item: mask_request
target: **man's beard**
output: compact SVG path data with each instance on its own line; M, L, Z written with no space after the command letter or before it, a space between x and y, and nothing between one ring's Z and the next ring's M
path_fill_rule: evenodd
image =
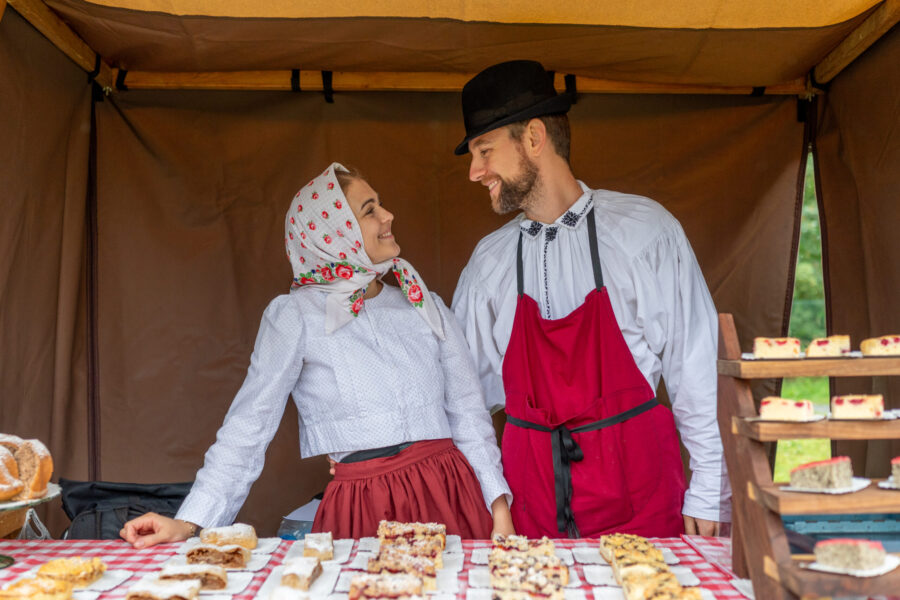
M521 154L519 166L522 173L514 180L508 180L501 178L501 187L495 212L502 215L515 211L527 209L532 202L534 193L538 185L538 171L535 165L531 163L520 149Z

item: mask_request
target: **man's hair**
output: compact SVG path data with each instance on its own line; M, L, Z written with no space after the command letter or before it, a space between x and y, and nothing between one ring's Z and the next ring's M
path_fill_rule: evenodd
M347 189L352 181L357 180L365 180L365 178L357 168L351 166L349 167L345 167L347 171L335 170L335 174L342 191L346 197L347 193Z
M549 138L556 153L568 163L570 156L570 126L567 116L564 112L563 114L545 115L538 117L544 124ZM510 136L515 140L521 142L528 120L518 122L508 125Z

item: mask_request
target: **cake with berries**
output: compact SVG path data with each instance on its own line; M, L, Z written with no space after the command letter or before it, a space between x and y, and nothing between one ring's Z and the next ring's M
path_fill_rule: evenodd
M840 357L850 353L850 335L834 335L823 338L817 338L812 340L809 345L806 352L806 356L815 358L820 357Z
M833 397L831 405L831 419L880 419L883 417L884 405L883 396L879 394L875 395L846 395Z
M864 356L900 355L900 335L887 335L879 337L866 339L861 342L860 348Z
M891 459L891 475L894 486L900 487L900 456Z
M850 458L846 456L840 456L828 460L818 461L803 464L793 469L790 474L790 487L822 490L846 488L852 486L852 466Z
M526 554L551 556L555 554L555 546L552 540L545 536L539 539L530 539L525 536L517 535L511 535L495 534L492 538L493 548L509 552L518 552Z
M886 555L882 542L858 539L836 538L817 542L814 547L816 562L822 565L841 569L854 570L864 570L877 568L883 565Z
M415 522L404 522L381 520L376 534L380 540L399 538L413 539L416 538L429 538L433 537L439 539L441 543L442 549L446 547L446 525L432 522L427 523Z
M358 600L364 598L371 598L404 600L421 597L424 593L422 580L412 575L404 574L383 574L357 573L350 579L349 600Z
M814 417L813 403L809 400L803 399L795 400L771 396L762 399L760 403L760 408L759 412L760 418L767 420L788 421L807 421Z
M800 357L801 345L800 340L796 338L785 337L781 338L755 337L753 347L753 354L755 358L780 359L792 359Z

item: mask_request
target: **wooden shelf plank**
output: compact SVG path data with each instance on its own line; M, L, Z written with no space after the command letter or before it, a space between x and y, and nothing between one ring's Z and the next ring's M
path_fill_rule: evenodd
M835 440L900 439L900 420L874 421L832 421L827 419L820 421L808 423L769 422L749 421L740 417L733 417L732 422L732 432L762 442L769 442L787 439L820 439L824 438Z
M867 488L857 492L846 494L820 494L782 491L779 486L757 486L751 482L749 496L773 511L782 515L837 514L878 513L893 513L900 512L900 491L880 489L877 485L878 480L874 480Z
M718 374L744 379L761 379L810 376L863 377L883 375L900 375L900 357L870 357L864 358L762 360L751 361L718 359Z
M803 568L801 565L810 561L806 559L795 560L788 564L777 564L779 580L797 596L802 598L815 597L865 597L887 595L895 595L900 588L900 567L882 576L866 578L824 573Z

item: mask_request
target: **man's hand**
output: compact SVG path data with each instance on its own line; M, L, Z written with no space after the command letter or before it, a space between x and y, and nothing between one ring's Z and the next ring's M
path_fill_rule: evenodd
M121 537L135 548L139 549L149 547L161 543L182 541L189 538L193 529L187 522L174 519L150 512L125 523L120 532Z
M496 534L509 535L515 535L515 530L512 522L511 513L505 495L501 495L494 500L491 507L493 520L492 537Z
M685 533L689 535L699 535L711 537L720 535L721 526L720 522L713 521L692 517L687 515L683 515Z

